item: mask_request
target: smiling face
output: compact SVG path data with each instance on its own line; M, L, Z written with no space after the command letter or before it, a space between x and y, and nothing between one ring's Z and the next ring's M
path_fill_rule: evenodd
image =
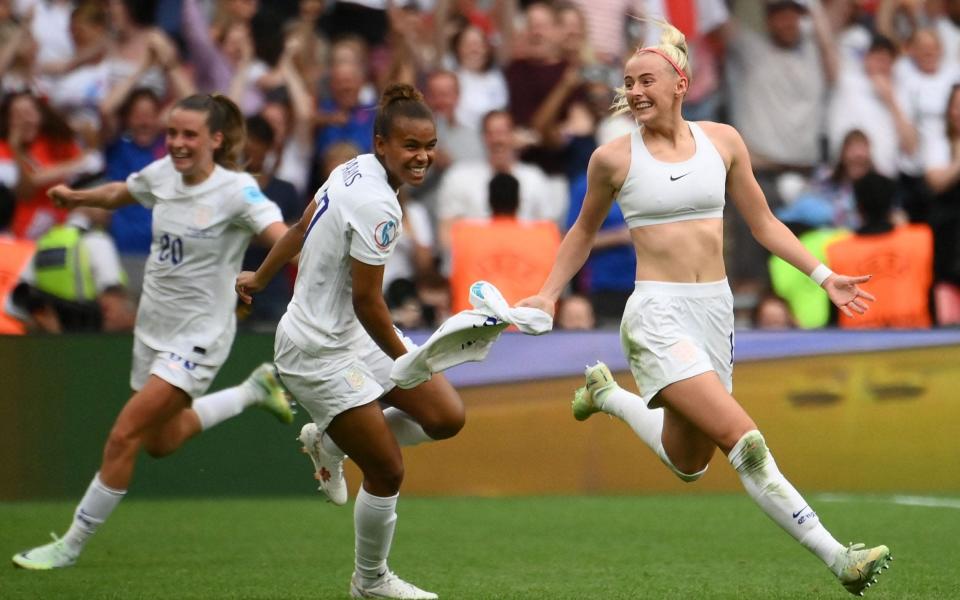
M170 113L166 137L166 145L175 169L182 175L187 184L193 185L204 180L214 170L214 151L220 147L223 141L223 132L211 133L207 124L207 113L181 108L176 108Z
M423 183L428 168L434 162L437 140L436 127L432 119L403 117L397 117L393 121L386 137L378 135L375 138L375 152L382 161L387 172L391 187L397 188L404 183L416 186Z
M676 108L680 103L687 86L686 80L680 78L676 72L664 58L652 52L645 52L633 56L627 61L624 71L624 91L632 114L638 123L645 124L656 118L673 115Z

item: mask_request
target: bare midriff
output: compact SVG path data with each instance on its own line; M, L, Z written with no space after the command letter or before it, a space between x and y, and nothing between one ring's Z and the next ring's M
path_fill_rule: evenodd
M656 281L682 283L707 283L721 280L726 277L723 255L723 220L718 218L708 218L636 227L630 230L637 257L636 281Z

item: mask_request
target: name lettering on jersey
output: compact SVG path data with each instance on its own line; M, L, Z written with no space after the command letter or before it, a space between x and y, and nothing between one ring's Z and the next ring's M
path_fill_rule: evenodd
M356 179L363 177L359 170L359 163L355 157L346 163L342 173L345 187L348 187L352 185Z
M374 240L377 246L382 250L388 249L399 236L399 224L394 220L388 220L378 224L375 230Z
M266 196L262 192L257 186L247 186L242 189L242 192L247 203L256 204L267 200Z

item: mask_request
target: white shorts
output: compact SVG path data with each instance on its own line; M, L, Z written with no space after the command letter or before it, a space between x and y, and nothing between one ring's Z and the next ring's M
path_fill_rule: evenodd
M710 371L715 371L728 391L732 393L732 374L734 358L734 330L733 297L726 279L709 283L675 283L638 281L626 305L621 325L621 343L644 402L652 408L663 405L653 398L667 385Z
M305 408L320 430L325 430L333 418L349 409L370 403L393 389L395 385L389 377L394 361L380 349L370 337L366 335L360 346L343 352L326 354L322 357L310 356L293 343L280 324L275 338L274 361L283 383L299 404ZM408 350L417 347L411 339L399 334Z
M186 393L193 399L204 395L212 383L222 365L201 365L183 358L191 353L185 350L183 354L167 351L159 351L148 346L134 335L133 357L130 380L131 389L138 391L145 385L149 375L155 375Z

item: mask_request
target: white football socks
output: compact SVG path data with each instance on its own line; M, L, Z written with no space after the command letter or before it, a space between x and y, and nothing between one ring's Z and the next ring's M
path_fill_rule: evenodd
M410 415L396 407L388 407L383 410L384 417L390 429L401 447L407 447L434 441ZM321 443L325 452L334 456L344 456L345 454L330 437L324 432L321 438Z
M355 567L357 575L364 587L370 587L387 569L387 560L392 542L397 518L395 510L399 494L388 497L375 496L366 491L361 484L354 507L356 556Z
M204 396L193 401L192 408L198 416L202 430L206 430L224 421L240 414L245 409L260 399L260 394L254 383L245 383Z
M69 529L63 539L72 552L79 554L88 540L109 516L125 495L126 490L114 490L101 482L98 471L94 477L75 511L73 520Z
M748 494L771 519L831 568L836 557L843 548L821 524L816 513L780 472L759 431L753 430L745 433L728 455L731 464L737 472Z
M405 412L395 407L389 407L383 410L384 417L389 427L393 433L398 443L402 447L414 446L422 443L435 441L430 436L426 434L421 425Z
M664 420L664 412L663 408L649 409L641 397L626 390L616 385L612 385L593 396L597 406L605 413L615 416L628 424L646 445L656 452L661 445L661 438Z

